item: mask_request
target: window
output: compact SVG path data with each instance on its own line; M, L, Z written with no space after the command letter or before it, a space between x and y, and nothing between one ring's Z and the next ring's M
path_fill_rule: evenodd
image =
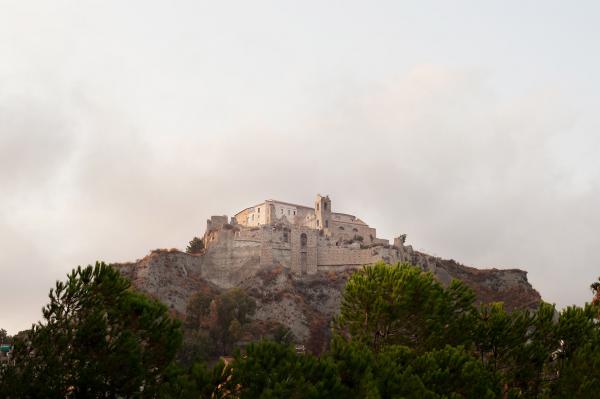
M282 215L284 211L282 207L280 210Z
M288 232L286 231L284 231L283 234L283 241L287 243L289 240Z
M319 205L317 202L316 206L316 210L319 211Z
M327 210L327 203L324 203L324 210Z
M291 212L289 208L287 211L288 216L289 214L290 216L290 212Z
M294 215L296 215L296 211L294 209L293 214Z
M258 213L260 213L260 210L262 209L258 208Z
M329 227L328 224L328 220L325 220L325 227L328 228Z
M317 223L317 227L319 227L319 220L315 221L317 222L316 225Z
M300 237L300 240L301 248L306 248L307 244L307 237L306 233L302 233Z
M254 220L254 214L252 214L251 219L253 222Z

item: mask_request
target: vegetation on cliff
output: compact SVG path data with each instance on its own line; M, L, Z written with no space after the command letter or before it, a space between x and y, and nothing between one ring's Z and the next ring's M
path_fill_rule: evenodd
M445 288L427 272L407 264L387 265L382 263L362 269L351 276L344 290L339 315L333 324L330 348L319 356L300 351L289 344L286 331L263 336L273 339L248 342L257 337L251 334L255 305L251 297L239 288L223 292L200 292L191 299L184 327L186 339L182 347L180 323L170 318L164 306L132 290L128 282L111 268L99 263L94 267L78 268L69 275L66 283L58 282L44 311L45 322L34 326L30 332L15 339L14 362L2 368L0 376L0 396L11 398L56 397L232 398L544 398L599 397L600 371L600 333L598 293L600 283L592 284L596 300L582 307L569 307L559 312L551 305L542 303L536 311L523 310L507 311L500 302L477 306L474 293L463 283L453 282ZM207 364L205 360L223 354L234 354L231 360ZM201 346L202 350L191 350L194 344Z
M189 243L186 249L186 252L190 254L198 254L202 253L205 247L204 244L203 240L198 237L194 237Z

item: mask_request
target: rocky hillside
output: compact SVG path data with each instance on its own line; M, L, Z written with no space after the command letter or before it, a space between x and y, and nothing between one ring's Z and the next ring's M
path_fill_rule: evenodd
M221 270L217 274L205 261L205 255L192 255L176 250L155 250L141 260L113 265L132 281L136 288L160 300L171 308L173 313L184 316L188 299L198 290L217 292L236 286L244 288L257 302L256 320L276 321L290 328L298 340L304 343L311 350L319 352L329 339L329 323L338 310L344 285L352 271L320 272L314 275L296 276L280 265L260 267L249 258L245 274L233 271L233 276L225 276ZM462 280L474 290L479 302L503 301L508 309L537 307L541 299L540 294L527 282L527 272L518 269L502 270L495 269L481 270L462 265L452 260L445 260L414 251L412 262L431 272L445 285L455 278Z

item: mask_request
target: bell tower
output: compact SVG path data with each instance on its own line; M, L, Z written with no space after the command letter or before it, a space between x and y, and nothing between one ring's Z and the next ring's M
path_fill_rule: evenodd
M323 230L327 233L329 232L331 224L331 201L328 196L323 197L319 193L316 197L315 203L316 227L319 229Z

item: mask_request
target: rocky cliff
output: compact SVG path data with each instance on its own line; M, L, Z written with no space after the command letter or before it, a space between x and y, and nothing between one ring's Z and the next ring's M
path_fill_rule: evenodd
M266 266L261 264L252 251L245 251L243 247L233 250L225 248L215 247L203 254L193 255L176 250L155 250L139 261L113 265L132 281L134 287L160 300L171 308L173 313L184 316L189 297L199 290L217 292L236 286L244 288L257 302L256 321L276 321L290 328L298 340L314 351L320 351L328 340L329 323L338 310L344 285L352 272L351 268L329 271L321 271L315 274L301 276L294 274L287 268L277 264ZM475 291L479 302L503 301L508 309L537 307L541 299L539 293L528 283L526 271L514 269L504 270L492 269L482 270L462 265L452 260L446 260L415 251L411 255L411 262L434 274L442 284L447 284L454 278L462 280Z

